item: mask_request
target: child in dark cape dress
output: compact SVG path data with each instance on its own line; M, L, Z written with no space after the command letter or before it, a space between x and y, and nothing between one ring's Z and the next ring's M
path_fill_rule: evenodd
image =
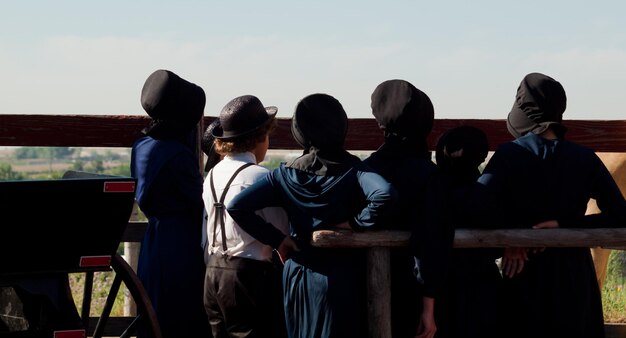
M434 108L430 99L426 94L407 81L399 79L393 79L382 82L376 87L371 96L372 113L384 135L384 143L363 161L391 183L398 192L398 201L393 205L394 210L387 219L381 221L385 227L411 232L411 246L406 248L394 248L391 252L391 316L392 336L396 338L432 337L437 330L434 313L445 274L447 257L452 243L452 231L443 221L443 201L444 191L440 185L445 182L433 162L431 153L428 149L427 139L432 129L434 118Z
M494 338L502 336L497 320L499 296L502 278L496 261L501 255L501 249L483 248L472 248L470 249L453 249L450 256L449 267L443 290L436 307L436 321L438 325L437 338L474 337ZM480 175L479 166L485 161L489 150L487 138L483 131L473 126L465 125L448 130L440 137L436 147L436 163L442 173L447 177L449 197L448 222L456 228L474 228L483 226L477 216L472 216L472 210L464 210Z
M203 179L198 156L194 153L197 125L202 117L205 104L205 93L200 87L167 70L157 70L148 77L143 86L141 96L142 106L152 119L143 136L133 143L131 158L131 175L137 178L136 202L148 220L148 227L141 243L137 274L144 286L155 310L164 338L207 337L211 335L203 303L203 284L205 267L201 243L204 207L202 196Z
M323 248L313 247L310 242L313 230L333 228L339 224L357 230L373 228L385 214L395 195L392 186L353 155L344 149L344 142L347 130L347 115L338 100L328 94L312 94L298 102L292 121L292 134L304 150L301 156L281 166L237 195L227 206L227 210L235 220L247 233L277 249L285 263L283 274L285 312L288 336L294 338L366 337L365 254L359 249ZM256 214L257 210L269 206L282 206L287 212L290 224L288 237L283 234Z

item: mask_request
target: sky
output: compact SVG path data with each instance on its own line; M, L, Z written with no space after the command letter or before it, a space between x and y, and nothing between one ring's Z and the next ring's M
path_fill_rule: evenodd
M378 84L389 79L405 79L426 93L433 102L436 118L503 119L511 108L517 87L524 76L532 72L544 73L561 82L567 92L568 104L564 119L626 119L626 18L626 0L577 0L421 1L318 0L314 1L280 0L248 1L179 0L175 1L113 0L102 1L86 0L69 1L1 0L0 5L0 114L56 114L145 115L140 103L141 89L146 78L156 69L168 69L203 88L207 97L205 116L217 116L225 104L234 97L247 94L257 95L265 106L278 106L278 117L290 118L299 99L314 93L328 93L341 102L350 118L371 118L370 95Z

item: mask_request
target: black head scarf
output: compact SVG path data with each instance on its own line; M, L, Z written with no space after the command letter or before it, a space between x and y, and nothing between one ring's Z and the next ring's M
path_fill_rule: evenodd
M358 157L350 154L343 148L347 130L348 116L339 101L330 95L317 93L307 96L299 102L293 115L291 131L294 138L304 149L304 154L287 165L294 168L319 175L332 175L339 174L360 161Z
M384 131L386 142L403 144L408 152L415 152L429 158L427 138L432 129L434 120L434 109L430 98L423 92L405 80L394 79L385 81L377 86L371 96L371 106L372 112L380 127Z
M549 128L554 130L558 138L563 138L567 128L561 124L562 120L562 116L566 108L566 95L564 89L561 84L552 78L540 73L530 73L524 77L517 90L515 101L507 119L507 127L510 133L517 138L529 132L540 134Z
M213 130L221 124L219 118L215 118L212 123L207 126L203 134L201 141L201 148L203 152L207 157L204 171L207 172L212 168L219 162L221 158L219 154L215 151L214 142L215 139L213 135Z
M452 174L455 178L464 182L471 182L477 179L480 173L478 168L480 164L484 162L488 154L489 148L488 140L484 131L474 126L464 125L449 130L442 134L437 143L436 148L436 162L438 167L443 171Z
M141 103L143 108L153 120L150 126L145 129L144 133L157 139L175 139L187 143L195 127L202 117L206 101L205 93L202 88L182 78L168 70L157 70L150 75L145 82L141 94Z

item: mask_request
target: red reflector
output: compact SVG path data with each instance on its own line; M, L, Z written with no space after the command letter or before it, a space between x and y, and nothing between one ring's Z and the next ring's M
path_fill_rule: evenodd
M104 192L134 192L135 190L135 182L131 181L116 181L114 182L104 182Z
M79 266L82 267L89 267L110 266L111 264L111 256L81 256Z
M53 333L53 337L56 338L84 338L86 337L85 330L63 330L59 331L54 331Z

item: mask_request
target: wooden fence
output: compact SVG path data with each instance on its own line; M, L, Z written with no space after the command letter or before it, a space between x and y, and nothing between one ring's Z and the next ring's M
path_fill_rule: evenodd
M5 114L0 116L0 146L98 147L117 147L130 148L134 140L141 136L141 131L150 121L147 116L121 115L17 115ZM370 297L370 337L384 338L390 337L389 315L389 270L388 261L390 248L408 245L408 233L397 231L382 231L359 233L344 231L319 231L314 234L313 245L324 247L369 247L370 269L369 273ZM456 229L454 247L556 246L576 246L626 248L626 227L623 229L546 229L542 231L514 230L482 230ZM564 124L568 127L567 139L590 147L598 152L626 152L626 120L565 120ZM437 119L429 139L431 150L443 131L461 125L473 125L482 129L487 133L491 150L495 150L497 145L512 139L507 130L504 120L464 119ZM350 119L346 141L346 148L355 151L373 151L383 142L382 134L374 119ZM279 119L279 126L270 141L270 149L300 149L290 133L290 119ZM123 241L136 244L142 237L146 223L130 221ZM214 117L205 117L198 129L200 136L204 125L208 125ZM622 334L607 326L607 335L614 338Z

